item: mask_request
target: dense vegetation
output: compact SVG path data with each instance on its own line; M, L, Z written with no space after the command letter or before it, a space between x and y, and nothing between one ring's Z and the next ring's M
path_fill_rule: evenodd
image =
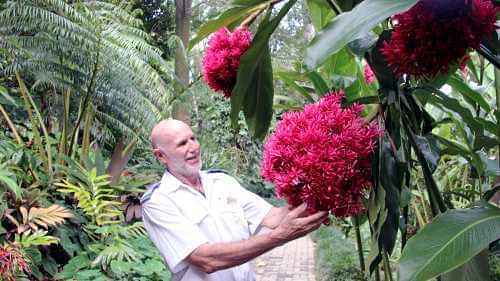
M223 168L245 186L273 203L282 204L274 196L273 185L261 179L260 168L264 139L286 112L298 110L321 99L328 92L343 89L346 95L345 106L356 102L366 104L363 115L366 120L375 120L384 130L372 162L374 184L364 199L364 212L358 216L334 219L331 226L321 228L314 236L318 244L318 275L329 280L425 280L439 276L443 280L500 280L500 216L498 195L500 170L500 77L498 58L499 43L496 33L483 39L479 48L467 48L467 58L462 65L451 64L445 73L427 77L394 74L382 56L381 45L396 25L390 17L411 7L418 1L273 0L188 1L189 45L183 45L185 34L176 30L177 1L116 1L21 0L0 2L0 262L0 280L169 280L170 273L143 229L139 199L149 184L158 180L164 169L150 153L149 133L155 122L168 117L178 117L179 108L188 108L188 119L201 142L204 168ZM243 21L254 34L252 44L241 60L237 81L230 100L207 88L202 77L202 59L209 35L225 25L233 29ZM188 76L183 78L181 67L188 68ZM438 34L436 43L449 35Z

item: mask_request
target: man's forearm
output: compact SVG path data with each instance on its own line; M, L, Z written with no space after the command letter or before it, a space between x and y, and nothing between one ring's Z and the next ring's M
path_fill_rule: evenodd
M256 235L249 238L249 239L231 242L225 242L209 244L204 244L200 246L191 253L188 258L189 262L197 266L204 272L211 273L223 269L239 265L249 261L254 258L275 247L282 245L285 241L277 237L273 237L273 232L268 232L262 234Z

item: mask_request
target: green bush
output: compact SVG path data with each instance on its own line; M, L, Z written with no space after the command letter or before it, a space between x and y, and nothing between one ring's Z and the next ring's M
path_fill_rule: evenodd
M500 281L500 252L495 252L497 253L491 253L489 257L489 261L490 273L491 280L496 281Z
M322 226L314 233L312 238L316 243L316 279L319 281L360 281L365 280L362 272L360 271L358 258L356 254L356 246L350 239L346 239L342 232L332 226Z

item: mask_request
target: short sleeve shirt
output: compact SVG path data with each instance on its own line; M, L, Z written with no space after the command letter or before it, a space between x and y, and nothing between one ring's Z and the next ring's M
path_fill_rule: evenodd
M244 264L209 274L205 273L195 266L189 264L185 259L191 252L201 245L207 243L228 242L246 239L255 233L263 219L272 207L269 203L253 193L245 189L233 178L223 173L209 173L202 171L200 175L205 195L182 183L169 172L165 172L158 187L151 191L147 200L143 200L142 207L143 221L146 229L151 239L158 249L172 273L174 281L254 281L255 277L249 262Z

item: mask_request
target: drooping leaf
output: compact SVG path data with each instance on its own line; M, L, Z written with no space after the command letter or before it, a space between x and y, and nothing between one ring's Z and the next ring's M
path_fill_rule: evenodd
M317 94L320 96L322 96L326 94L330 91L328 86L326 82L317 71L312 71L306 74L306 75L311 81L314 86L315 89Z
M305 63L310 69L314 69L327 59L332 54L337 52L347 44L352 41L359 38L373 29L379 23L392 15L403 12L413 6L418 0L365 0L354 8L352 11L338 15L323 29L318 34L313 40L311 44L306 51Z
M373 32L371 31L356 39L352 41L348 44L349 49L355 54L360 57L363 57L365 53L366 52L371 48L374 46L378 39L378 36Z
M394 85L397 80L393 72L389 67L387 62L380 50L383 46L384 42L390 39L391 34L391 30L384 30L380 35L375 45L368 54L367 58L368 62L380 85L380 89L393 89Z
M296 80L292 77L289 72L280 71L275 73L277 77L279 77L281 81L282 81L289 87L295 90L299 93L305 98L307 102L313 102L315 101L306 88L298 84Z
M483 131L483 125L475 119L471 111L465 107L461 105L457 99L450 97L441 91L437 89L424 89L426 90L418 93L420 94L427 95L429 102L443 109L447 109L459 115L457 116L474 131Z
M417 145L422 153L432 173L436 170L440 157L440 153L438 144L436 139L431 135L426 135L428 136L415 136L415 138Z
M7 169L0 166L0 186L6 186L15 196L16 200L21 199L22 191L15 179L15 176L9 172Z
M238 115L241 109L243 109L248 124L254 137L259 138L263 138L268 130L272 116L273 90L273 83L271 59L269 52L269 38L291 7L295 4L296 0L293 0L286 3L272 20L269 19L271 13L268 13L266 17L261 23L258 30L253 39L251 46L241 58L237 76L237 82L233 90L231 98L231 119L233 128L237 128L238 124Z
M379 238L379 243L385 251L391 254L394 248L399 225L400 209L399 210L402 186L405 173L404 164L399 161L392 150L389 140L389 136L386 136L382 145L382 154L380 160L380 182L385 191L385 207L387 211L387 217L382 227Z
M205 38L210 34L216 31L221 28L229 25L234 22L241 20L244 16L252 11L253 6L240 6L238 7L234 7L229 9L224 12L218 17L203 24L198 30L196 37L189 42L189 46L188 50L190 50L199 42Z
M489 112L491 111L491 107L481 94L474 90L461 79L456 75L452 75L448 80L447 83L460 93L466 98L471 99L481 107L485 112Z
M458 267L466 262L476 255L488 246L488 244L500 237L500 209L493 206L492 206L471 209L451 210L439 215L435 219L409 240L402 254L399 265L399 273L400 281L413 281L428 280Z
M243 106L243 110L248 127L253 136L258 139L263 139L265 136L270 125L273 113L273 106L274 94L272 68L271 58L268 47L264 51L264 56L260 63L255 70L253 77L253 83L250 84L245 97Z
M353 101L349 101L349 104L357 103L362 104L376 104L380 103L380 101L379 96L364 96L351 100Z

